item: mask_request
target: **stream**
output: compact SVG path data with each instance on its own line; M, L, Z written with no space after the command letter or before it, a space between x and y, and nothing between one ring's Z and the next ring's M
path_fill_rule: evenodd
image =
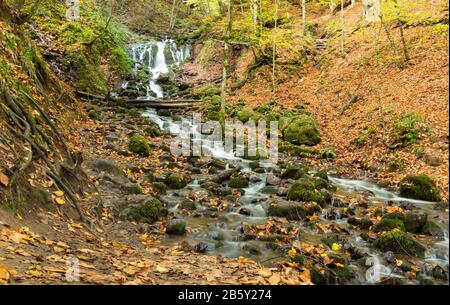
M162 240L163 244L172 245L184 242L200 247L208 254L233 258L241 256L255 260L269 267L281 260L279 250L273 246L274 241L266 239L247 239L246 226L265 227L270 219L267 215L267 210L272 199L286 200L276 195L272 195L261 192L267 185L268 176L279 173L281 169L275 164L261 164L257 172L251 167L251 161L237 157L211 142L204 141L203 145L212 153L213 158L226 164L224 170L235 167L241 167L240 171L249 177L249 186L243 189L245 194L240 196L238 203L228 202L226 196L222 199L230 205L224 209L213 209L209 206L197 203L194 211L187 215L180 206L186 197L200 198L210 194L199 183L210 175L202 173L192 174L192 180L184 189L168 191L162 198L168 205L170 215L186 220L190 232L183 236L167 236ZM362 179L346 179L341 177L329 176L329 180L336 188L332 198L345 198L351 205L361 200L367 201L369 206L413 205L416 213L427 213L442 229L442 234L419 240L427 247L425 258L416 263L422 268L419 272L424 278L431 278L431 270L437 265L448 271L449 250L448 229L448 213L434 209L435 203L404 198L394 192ZM129 81L123 84L123 90L137 90L141 99L161 99L167 95L158 80L163 76L171 76L176 68L192 55L191 45L180 45L169 39L139 43L133 46L130 52L135 63L134 74L145 73L149 79L143 82ZM367 271L372 266L379 266L378 270L380 274L390 277L404 278L407 283L411 282L388 263L386 254L376 249L360 236L362 231L347 223L348 215L337 200L333 199L331 206L324 208L320 214L319 222L348 231L346 244L364 254L362 261L350 261L349 266L356 275L351 283L368 284L376 282ZM170 117L160 116L155 109L147 109L143 115L155 123L164 131L183 138L189 136L182 133L181 124L192 124L187 115L176 121ZM320 230L310 222L290 221L285 226L293 225L298 228L297 239L303 242L316 243L332 234L331 230ZM228 189L227 182L223 188Z

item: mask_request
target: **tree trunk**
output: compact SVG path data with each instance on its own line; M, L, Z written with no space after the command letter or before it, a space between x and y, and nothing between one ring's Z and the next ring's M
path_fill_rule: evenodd
M223 71L221 89L221 111L225 113L225 103L227 95L226 91L227 87L227 77L229 65L230 55L230 51L229 42L231 34L232 26L232 0L228 0L227 13L227 17L228 21L225 40L224 43L224 50Z
M306 33L306 0L302 0L302 27L303 35L307 34Z
M278 0L275 0L275 9L276 7L275 14L275 21L273 38L272 55L272 85L273 95L275 95L276 91L276 80L275 76L276 60L276 34L278 26Z

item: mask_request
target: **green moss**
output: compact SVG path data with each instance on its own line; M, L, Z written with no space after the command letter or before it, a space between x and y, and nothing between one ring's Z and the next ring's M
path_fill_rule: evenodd
M253 116L253 112L250 110L246 108L245 108L240 111L237 112L237 116L240 121L244 123L248 122Z
M376 247L383 251L391 251L395 253L400 254L409 255L419 257L423 257L425 252L425 247L412 238L411 236L397 229L396 229L383 233L374 243L375 247Z
M374 226L373 231L376 232L380 232L389 231L396 228L402 230L400 231L405 231L405 226L402 220L398 219L382 219L379 223Z
M149 223L156 221L159 217L163 209L163 207L161 203L158 199L154 198L154 199L148 201L143 204L142 206L134 208L131 208L129 214L134 220L143 220Z
M166 228L166 233L170 235L182 235L186 233L186 222L181 220L177 220L169 222Z
M196 205L195 201L186 199L186 200L183 201L180 205L181 208L187 210L194 210L196 209Z
M168 189L168 187L165 183L161 182L154 182L153 184L152 182L152 187L157 190L160 194L166 194Z
M314 213L320 211L320 207L316 204L291 203L288 204L282 203L283 204L273 203L268 207L268 216L283 217L292 220L298 220L305 219L306 217L314 215Z
M331 202L331 195L326 189L329 185L327 181L319 178L310 178L306 177L298 180L291 186L288 192L287 196L288 200L303 201L311 201L316 202L321 205L325 205Z
M170 117L172 115L170 109L159 109L157 112L157 113L159 116Z
M300 178L303 176L308 174L308 168L304 166L300 165L290 165L282 172L281 177L283 179L293 179L295 180Z
M159 127L157 126L152 126L145 128L144 131L146 134L152 137L157 137L161 136L161 131Z
M434 180L428 176L424 174L417 176L408 176L403 179L400 183L400 195L407 198L430 201L440 201L441 199L440 192Z
M246 188L249 186L249 183L247 179L243 177L235 177L231 179L229 183L229 187L234 188L239 188L237 189Z
M186 187L187 183L184 178L180 175L176 174L172 174L168 176L165 181L166 185L171 189L181 189L185 187Z
M284 139L292 144L299 145L305 145L312 146L317 144L321 141L321 137L315 121L313 118L307 115L301 115L293 119L293 121L283 130Z
M219 86L215 84L208 84L210 85L206 85L195 90L193 96L195 98L201 99L202 98L210 97L221 94L221 90Z
M148 157L149 156L151 151L148 143L146 139L142 136L137 133L134 133L131 138L128 144L128 147L130 151L144 157Z

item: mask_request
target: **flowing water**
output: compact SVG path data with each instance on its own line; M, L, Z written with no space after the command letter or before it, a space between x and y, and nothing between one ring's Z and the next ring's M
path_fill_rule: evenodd
M175 244L185 240L192 244L202 244L208 254L218 254L228 257L244 256L266 264L274 263L280 254L270 246L270 242L255 240L245 240L245 227L250 224L263 226L268 222L267 211L271 195L264 194L260 191L265 187L268 174L278 170L275 164L263 164L264 172L254 172L249 165L249 161L234 156L232 152L225 151L222 145L204 140L203 145L216 158L225 161L228 168L235 166L241 167L241 171L250 175L250 186L244 189L245 193L239 200L240 205L232 205L224 211L216 211L211 214L207 207L197 204L196 210L193 216L186 216L179 207L185 196L194 194L198 197L207 196L208 192L200 187L198 181L205 178L205 174L193 175L194 181L182 190L171 191L163 198L168 203L170 212L180 218L184 218L192 232L186 236L174 237L165 237L164 244ZM448 215L433 209L435 203L403 198L396 193L364 180L347 179L330 176L329 181L337 187L336 194L356 199L363 197L372 205L378 206L409 203L436 220L442 228L442 237L431 237L425 242L427 246L426 258L422 261L423 266L429 263L448 270L449 241L448 236ZM136 44L131 50L137 69L143 65L149 68L152 78L146 86L147 93L141 98L164 97L164 90L155 83L157 78L182 62L190 56L190 46L178 46L170 40ZM351 266L357 273L356 283L372 283L376 281L369 271L372 265L379 274L402 278L387 266L385 255L372 247L360 237L361 231L355 230L347 223L347 217L332 206L323 210L321 217L322 222L334 224L346 228L349 233L348 243L366 255L365 267L351 261ZM181 124L190 124L186 117L179 121L174 121L169 117L160 117L154 109L148 109L143 115L159 125L161 129L179 137L189 137L190 133L184 133ZM327 236L329 232L323 232L304 223L298 222L299 240L314 243ZM422 269L422 275L429 276L429 271ZM189 130L199 136L198 130Z
M169 39L165 39L160 41L155 40L138 43L132 46L130 53L132 59L134 63L133 74L142 78L146 79L146 82L125 82L122 87L124 90L131 89L136 89L139 93L138 98L146 100L151 99L160 99L165 97L163 88L158 83L159 77L171 77L174 69L186 60L191 57L191 45L179 45L173 40Z

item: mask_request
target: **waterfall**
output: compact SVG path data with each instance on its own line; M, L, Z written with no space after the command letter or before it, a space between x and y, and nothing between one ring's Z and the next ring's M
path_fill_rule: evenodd
M191 56L191 45L178 45L174 40L168 39L158 41L154 40L137 43L130 48L130 56L134 64L133 71L133 81L125 81L122 86L123 91L137 92L136 98L141 99L159 99L164 98L164 88L158 83L158 79L163 76L170 77L171 71L180 65Z

